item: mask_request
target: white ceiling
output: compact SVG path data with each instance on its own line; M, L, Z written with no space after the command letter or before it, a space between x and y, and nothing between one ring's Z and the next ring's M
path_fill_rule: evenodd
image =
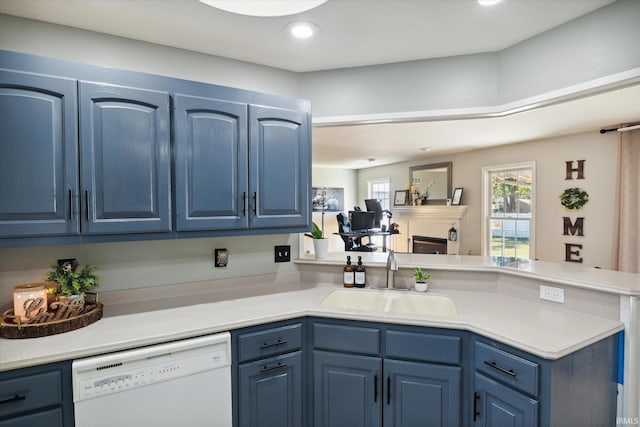
M474 0L331 0L313 10L292 16L272 18L242 16L211 8L195 0L0 0L0 13L24 17L216 55L299 72L378 64L500 50L613 2L613 0L506 0L494 7L482 7ZM495 145L557 136L640 119L640 87L635 86L504 117L475 119L368 125L315 127L313 131L313 162L315 166L360 168L418 158L426 155L419 148L432 147L431 156ZM320 37L310 40L292 40L285 32L285 26L295 20L309 20L321 28Z
M40 20L255 63L292 71L301 72L405 61L500 50L613 2L613 0L506 0L497 6L483 7L474 0L330 0L315 9L295 15L280 17L253 17L234 14L210 7L196 0L0 0L0 13ZM311 21L321 28L320 36L312 40L293 40L285 31L286 24L298 20Z

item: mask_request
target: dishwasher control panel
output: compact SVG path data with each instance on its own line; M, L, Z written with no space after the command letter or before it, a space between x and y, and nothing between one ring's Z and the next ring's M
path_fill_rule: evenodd
M78 401L120 392L199 373L225 367L230 370L230 353L228 345L219 344L204 347L185 349L162 348L163 345L145 349L135 350L89 359L74 361L73 365L74 401ZM145 350L153 349L151 353L145 354ZM170 343L163 346L171 346Z

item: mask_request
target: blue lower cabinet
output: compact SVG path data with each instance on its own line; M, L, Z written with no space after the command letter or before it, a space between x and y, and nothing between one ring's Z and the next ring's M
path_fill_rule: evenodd
M313 406L315 427L373 427L377 426L394 427L458 427L462 425L463 414L462 409L463 373L460 356L462 337L454 332L444 332L433 329L350 321L318 320L313 323Z
M301 350L288 354L244 364L239 367L239 418L238 426L243 427L302 427L302 402L303 398L302 355Z
M69 361L9 371L0 373L0 427L29 427L36 426L59 427L70 427L74 426L73 413L73 404L71 370L71 362Z
M326 352L316 350L313 354L314 386L314 427L374 427L382 425L382 404L383 396L382 373L382 359L377 357Z
M460 426L461 418L461 403L462 369L459 367L391 360L384 360L385 391L384 426L407 427L413 426L428 427L446 427Z
M56 408L48 410L16 417L2 421L0 421L0 427L32 427L36 426L57 427L64 427L65 425L63 419L63 412L61 408Z
M475 380L476 387L474 397L474 426L491 427L534 427L538 425L538 402L503 385L481 374L475 373Z

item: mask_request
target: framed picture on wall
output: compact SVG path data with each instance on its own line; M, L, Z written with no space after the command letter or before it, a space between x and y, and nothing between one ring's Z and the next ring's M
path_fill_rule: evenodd
M461 205L463 191L463 187L457 187L459 188L455 188L453 193L452 200L452 205Z
M409 190L397 190L396 192L395 190L394 201L394 206L405 206L408 204L409 200Z
M314 212L318 211L339 212L344 210L344 188L312 187L312 208Z

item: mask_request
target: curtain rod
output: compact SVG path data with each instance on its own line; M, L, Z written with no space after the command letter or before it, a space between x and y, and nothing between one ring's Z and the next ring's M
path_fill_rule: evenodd
M627 125L614 128L606 129L602 128L599 133L603 134L614 131L623 132L629 131L637 129L640 129L640 122L636 123L632 123Z

